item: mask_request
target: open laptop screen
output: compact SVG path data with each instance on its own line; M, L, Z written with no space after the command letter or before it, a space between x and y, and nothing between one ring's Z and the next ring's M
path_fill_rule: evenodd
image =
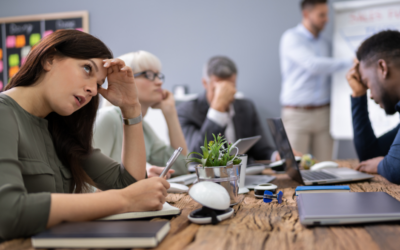
M285 172L294 180L302 184L304 184L303 180L299 171L297 163L293 154L293 152L286 134L282 120L279 118L271 118L266 120L267 122L276 145L278 151L280 155L282 160L284 160L285 164Z

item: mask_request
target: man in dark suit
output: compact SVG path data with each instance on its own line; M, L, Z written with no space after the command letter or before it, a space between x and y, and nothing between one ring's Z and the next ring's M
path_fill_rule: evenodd
M215 56L209 60L206 66L203 79L203 85L205 89L205 93L201 95L196 99L188 102L182 103L177 108L179 120L190 152L201 152L200 146L204 145L204 140L206 133L208 141L213 140L212 134L218 135L220 133L225 136L228 142L235 142L237 139L261 135L261 139L247 152L248 156L256 160L276 159L275 147L269 143L261 126L257 112L254 105L250 100L235 98L236 88L237 69L235 63L227 57L221 56Z

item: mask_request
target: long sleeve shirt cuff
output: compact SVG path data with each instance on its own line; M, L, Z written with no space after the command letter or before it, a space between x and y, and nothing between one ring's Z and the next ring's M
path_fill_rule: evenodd
M382 161L383 162L382 160L378 165L378 169L377 170L378 174L384 177L385 177L385 173L383 167Z
M214 122L220 126L222 127L226 127L227 126L230 119L229 113L227 112L221 112L211 108L210 107L207 114L207 118Z

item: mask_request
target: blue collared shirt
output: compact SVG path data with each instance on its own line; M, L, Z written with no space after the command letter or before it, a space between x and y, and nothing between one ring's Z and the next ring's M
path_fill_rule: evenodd
M330 102L330 80L329 76L333 73L340 70L351 67L352 63L352 59L338 59L330 58L330 46L328 41L320 35L316 39L301 23L295 27L286 31L281 38L280 47L280 51L282 82L282 89L280 99L282 105L295 106L316 106L326 104Z

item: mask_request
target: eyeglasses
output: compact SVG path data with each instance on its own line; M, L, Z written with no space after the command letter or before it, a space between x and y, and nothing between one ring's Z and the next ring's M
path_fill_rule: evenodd
M142 72L141 72L134 74L134 77L138 77L142 75L144 75L144 77L152 81L154 81L157 76L161 81L164 81L165 77L164 74L160 73L155 73L152 71L144 71Z

